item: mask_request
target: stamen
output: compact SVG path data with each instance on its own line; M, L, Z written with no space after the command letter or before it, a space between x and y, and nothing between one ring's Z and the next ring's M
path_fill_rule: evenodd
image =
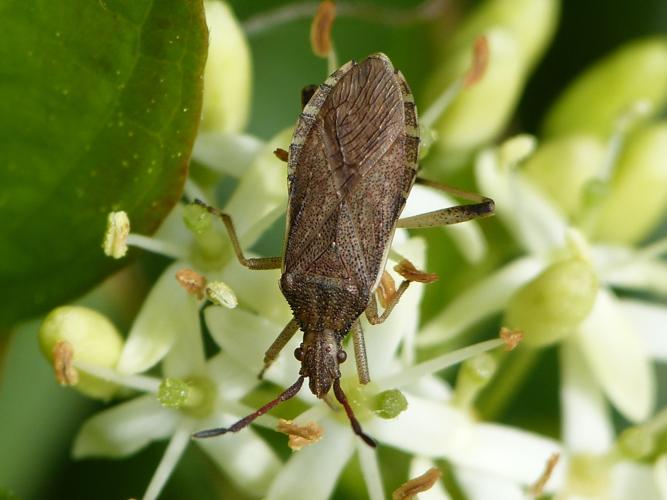
M405 386L413 383L417 383L422 377L434 374L446 368L454 365L479 354L505 345L505 341L501 339L493 339L468 346L464 348L447 353L425 362L406 368L395 374L384 378L377 383L380 388L389 388Z
M191 431L191 422L187 421L177 429L175 433L172 437L163 456L143 497L144 500L153 500L157 499L179 460L188 443L188 436Z
M74 366L76 369L103 380L132 389L149 393L157 393L161 382L159 379L142 375L128 375L122 374L112 369L96 365L82 361L75 361Z
M161 255L175 259L183 259L187 257L188 251L178 245L151 237L138 234L129 234L127 241L128 246L131 246L139 248Z

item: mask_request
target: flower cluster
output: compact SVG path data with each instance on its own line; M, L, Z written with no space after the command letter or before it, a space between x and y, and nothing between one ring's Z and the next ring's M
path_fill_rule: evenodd
M667 297L667 239L644 243L663 219L667 206L667 124L655 117L667 101L667 39L655 38L628 43L580 75L552 106L540 137L522 135L494 144L506 126L531 72L551 40L558 20L558 0L488 0L463 21L441 51L441 60L425 90L421 124L427 177L467 170L481 192L496 201L496 232L475 221L436 232L461 252L470 270L482 265L491 271L480 280L473 271L467 287L433 317L421 322L419 312L424 285L411 285L385 323L365 328L372 383L359 385L353 363L342 364L342 385L364 429L384 446L399 450L410 457L409 483L396 491L397 498L427 489L419 498L448 498L452 487L469 498L521 499L551 493L557 498L625 498L631 490L648 499L667 495L667 455L657 439L667 427L665 410L657 411L655 363L667 360L667 308L654 299ZM153 237L134 234L126 213L111 213L103 247L108 256L122 259L129 244L173 259L152 288L125 338L104 315L76 305L57 308L45 318L40 333L41 349L52 362L58 381L96 399L121 401L86 420L75 440L72 454L77 457L127 457L156 439L169 442L143 497L151 500L159 495L195 431L228 425L254 411L256 402L274 397L295 381L300 367L290 353L300 342L294 337L260 381L264 351L293 316L278 289L279 270L251 271L240 266L221 220L193 200L215 203L215 188L192 177L187 182L184 197ZM369 499L387 498L378 453L354 436L341 409L302 390L290 408L291 422L264 414L242 432L196 442L226 476L247 496L274 499L329 499L346 465L357 459ZM250 249L284 213L286 167L272 152L289 144L293 130L280 131L267 143L244 133L250 98L251 62L244 33L226 3L207 3L211 39L202 125L192 156L202 168L222 175L236 185L222 210L232 216L242 248ZM560 361L561 434L559 440L484 418L480 400L489 389L504 399L527 377L542 349L556 347ZM398 229L386 269L393 280L403 279L390 268L404 258L424 270L430 237ZM456 203L447 196L417 185L410 194L404 215L422 214ZM286 460L256 427L281 430L290 436L279 443L294 450ZM501 337L474 343L478 324L495 316ZM445 461L451 474L446 482L437 473L421 474ZM452 383L440 376L443 369L462 363ZM314 40L328 39L334 12L329 4L326 33L315 33ZM612 422L610 404L627 422L620 431ZM333 43L323 44L330 65L337 59ZM205 335L210 335L218 349L205 349ZM522 343L510 353L506 346L522 336Z

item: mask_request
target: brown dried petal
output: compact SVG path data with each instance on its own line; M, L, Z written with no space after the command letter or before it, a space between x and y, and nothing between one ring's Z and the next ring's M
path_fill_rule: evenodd
M280 419L276 430L289 436L288 446L296 452L304 447L320 441L324 434L324 429L315 422L310 422L304 425L294 424L292 421Z
M510 351L517 347L517 346L523 339L524 335L522 331L518 330L514 330L504 327L502 327L500 331L500 337L505 343L505 350Z
M178 271L176 274L176 278L180 285L189 293L196 296L199 300L203 298L205 289L207 282L206 278L202 275L191 269L186 268Z
M73 357L74 353L72 345L66 341L58 341L53 348L53 366L56 379L60 385L76 385L79 379L77 371L73 365Z
M320 57L327 57L331 49L331 32L336 13L336 8L334 2L329 0L323 0L320 4L311 24L310 39L313 52Z
M396 289L394 280L391 276L387 271L383 271L382 277L379 284L377 291L377 295L381 305L385 309L391 300L391 299L396 293Z
M392 500L402 500L411 499L419 493L427 491L439 480L442 474L440 470L436 468L431 468L423 474L413 479L409 480L393 492L392 496Z
M439 278L437 274L429 273L419 270L407 259L404 259L394 267L395 271L409 281L424 283L430 283L438 280Z

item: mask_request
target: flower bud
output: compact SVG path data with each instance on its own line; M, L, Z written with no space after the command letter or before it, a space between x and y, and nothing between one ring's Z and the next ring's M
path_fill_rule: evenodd
M664 104L667 94L667 40L663 37L654 37L628 43L595 64L578 77L565 91L556 102L548 114L544 126L545 134L552 136L568 133L589 133L606 137L610 135L618 118L634 103L641 100L647 100L653 110L660 110Z
M634 243L646 237L662 219L667 208L667 121L639 129L629 137L616 165L607 195L601 205L599 218L596 224L596 237L601 240L618 243Z
M78 306L64 306L53 310L47 315L42 324L39 333L40 347L44 356L56 366L63 361L59 353L63 352L61 348L66 345L71 352L71 364L64 368L68 370L76 369L76 362L80 361L88 364L106 368L114 368L118 360L123 346L123 339L114 326L106 317L93 310ZM101 380L82 371L78 371L78 382L70 381L81 392L94 398L107 399L111 397L117 389L115 385Z
M652 432L648 429L639 427L631 427L623 431L618 438L618 449L624 456L631 460L639 460L651 454L655 448L656 444L655 438Z
M598 288L597 278L589 262L577 257L556 262L531 281L518 290L510 300L504 322L512 328L520 329L524 334L523 342L529 346L540 347L554 343L573 333L577 326L588 316L594 304Z
M519 45L510 32L502 29L494 29L486 33L489 51L488 62L484 76L473 85L463 88L458 95L433 126L439 138L437 144L439 149L450 152L465 152L493 139L504 127L513 109L523 85L522 69ZM470 66L472 51L470 46L445 61L427 86L426 94L433 99L458 78L465 74Z
M250 53L245 36L232 11L226 2L214 1L206 1L205 6L207 23L209 28L209 49L204 76L204 87L201 131L236 132L243 130L246 124L249 112L252 74Z
M447 47L449 53L460 50L469 45L476 37L494 27L498 27L508 30L518 43L523 66L528 70L533 66L542 54L552 38L558 21L560 6L558 0L488 0L468 16L457 30Z
M572 135L556 138L542 144L537 150L524 164L523 168L526 176L532 180L562 208L566 215L572 217L579 212L587 195L588 183L600 173L606 157L606 148L603 142L595 136L589 135Z

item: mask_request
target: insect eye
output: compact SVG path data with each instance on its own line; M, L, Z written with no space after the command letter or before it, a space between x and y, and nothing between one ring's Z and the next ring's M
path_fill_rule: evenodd
M337 354L337 360L339 364L341 364L345 362L347 358L347 354L344 350L340 350Z
M300 347L299 347L295 349L294 354L295 358L299 361L302 361L303 357L303 349Z

